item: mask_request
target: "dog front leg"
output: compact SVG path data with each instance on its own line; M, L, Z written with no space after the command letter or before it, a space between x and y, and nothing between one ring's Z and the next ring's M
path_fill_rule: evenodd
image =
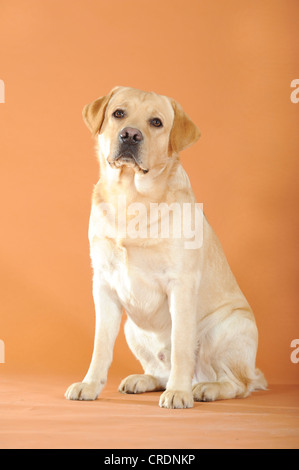
M65 394L66 398L72 400L95 400L98 396L106 383L107 379L108 370L112 361L114 343L119 330L122 312L122 309L116 297L107 286L102 285L95 275L93 285L93 292L96 314L96 326L93 355L89 369L85 377L82 382L72 384L67 390Z
M171 292L169 296L169 305L172 322L171 343L171 369L165 392L161 395L159 405L160 407L171 408L190 408L193 406L192 379L194 374L195 362L196 340L196 302L192 302L195 290L185 286L175 287Z

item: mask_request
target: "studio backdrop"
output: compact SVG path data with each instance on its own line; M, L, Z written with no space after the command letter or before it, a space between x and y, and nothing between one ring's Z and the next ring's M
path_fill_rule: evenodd
M83 378L89 365L93 347L94 325L94 309L92 297L92 275L87 234L92 190L100 175L93 140L82 120L82 107L119 84L170 96L177 100L200 129L202 136L195 146L181 153L181 160L189 176L197 198L221 242L232 270L255 315L259 331L257 366L262 369L270 383L299 383L297 347L299 335L298 308L298 234L299 66L298 57L299 3L295 0L229 0L225 1L185 0L0 0L0 122L1 280L0 323L1 355L0 372L58 374L72 375L75 381ZM122 377L142 369L128 349L122 327L115 346L113 364L109 373Z

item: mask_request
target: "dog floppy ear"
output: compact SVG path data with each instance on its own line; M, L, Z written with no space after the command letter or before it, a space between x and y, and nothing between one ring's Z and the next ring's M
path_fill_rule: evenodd
M106 108L108 103L110 99L113 95L120 87L115 87L108 94L97 99L91 103L84 106L82 113L84 122L92 133L93 137L100 131L105 115Z
M196 142L201 135L200 131L197 127L187 115L183 110L181 106L174 100L170 100L174 111L174 120L172 128L170 135L169 144L169 154L177 153L187 148Z

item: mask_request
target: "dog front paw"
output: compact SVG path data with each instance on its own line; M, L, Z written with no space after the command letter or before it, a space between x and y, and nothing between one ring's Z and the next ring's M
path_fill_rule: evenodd
M69 387L65 393L65 398L69 400L96 400L100 392L98 384L94 382L90 383L79 382L73 384Z
M159 406L161 407L173 409L176 408L180 409L187 408L192 408L194 402L192 392L183 391L167 390L160 396Z

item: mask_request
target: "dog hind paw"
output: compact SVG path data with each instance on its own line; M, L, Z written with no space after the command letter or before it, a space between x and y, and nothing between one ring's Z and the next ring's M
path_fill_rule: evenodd
M143 393L160 389L158 380L154 377L150 375L144 374L135 374L129 376L122 380L121 384L119 386L118 390L122 393L134 394Z

